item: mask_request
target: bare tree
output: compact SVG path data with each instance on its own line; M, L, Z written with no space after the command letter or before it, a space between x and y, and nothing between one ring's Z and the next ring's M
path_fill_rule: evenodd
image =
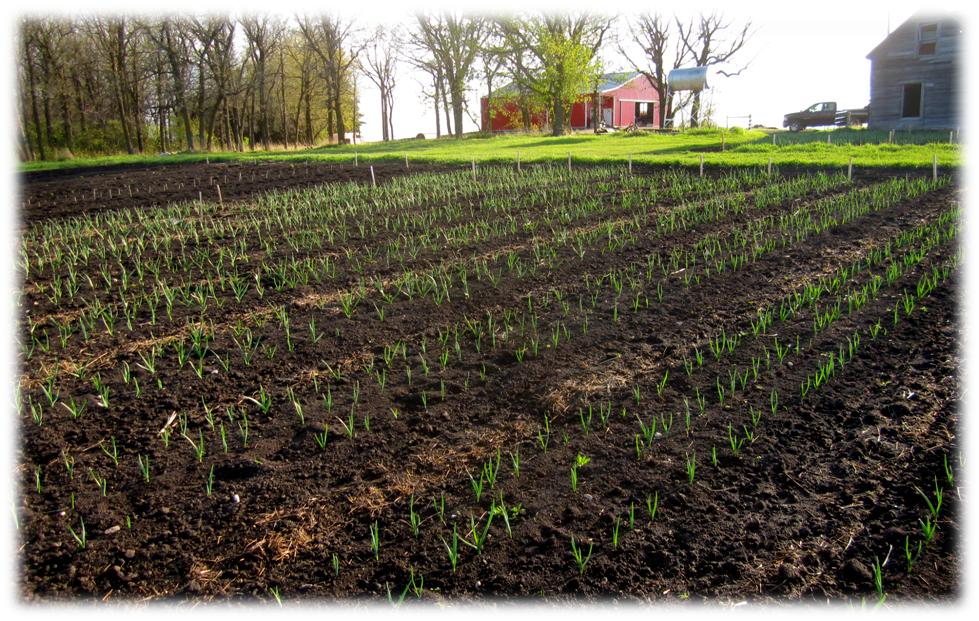
M708 66L726 63L741 50L751 35L752 24L750 20L738 27L731 21L727 21L723 15L713 12L708 15L701 14L695 22L685 27L678 19L675 20L679 31L679 38L686 53L689 53L698 66ZM693 93L690 115L690 125L695 128L701 124L701 92ZM745 65L735 71L722 73L728 76L738 75L748 66Z
M380 93L381 107L382 140L387 141L394 139L393 120L394 99L393 91L396 84L398 60L401 53L402 43L401 33L396 29L385 29L379 26L372 37L363 54L363 60L359 63L361 70L377 87Z
M473 76L474 64L489 31L488 21L481 16L459 15L446 12L435 15L416 14L418 29L412 33L412 40L418 48L426 50L432 56L436 76L441 75L441 95L451 103L452 117L456 137L463 137L463 117L465 106L465 95L468 82Z
M213 146L240 150L281 141L288 147L295 131L295 142L315 143L326 129L332 137L335 120L341 136L358 127L357 87L353 65L363 48L347 25L330 19L312 24L313 46L298 26L280 18L247 16L237 20L218 13L197 16L141 18L119 15L25 18L20 24L17 46L18 112L20 151L22 158L61 156L66 153L137 153L157 145L161 148L209 149ZM393 88L395 68L389 66L385 82ZM393 110L394 99L387 87L386 107ZM390 112L385 126L391 130Z
M248 52L253 61L255 74L257 82L256 91L259 103L259 136L265 150L269 150L269 98L271 89L267 87L268 64L281 42L285 27L284 23L281 19L267 15L250 15L239 20L249 45Z
M353 65L365 44L355 42L355 29L353 21L345 21L337 16L324 15L314 19L307 16L298 19L300 29L310 47L321 60L324 78L327 86L336 126L338 141L341 145L346 142L346 126L343 114L343 93Z
M689 96L676 100L676 95L668 89L667 76L671 70L682 65L690 57L687 49L678 38L671 44L674 35L672 28L673 21L665 18L659 13L643 13L636 16L636 22L629 22L629 33L633 42L639 46L643 53L642 62L636 62L629 54L622 45L618 46L620 53L627 58L634 68L648 79L657 93L659 102L658 115L659 127L667 127L667 120L672 121L676 109L682 108Z
M181 117L188 151L194 151L193 133L189 107L187 103L187 75L189 64L189 29L185 23L170 17L164 17L153 26L147 28L147 33L162 52L166 58L172 82L172 90L177 110Z

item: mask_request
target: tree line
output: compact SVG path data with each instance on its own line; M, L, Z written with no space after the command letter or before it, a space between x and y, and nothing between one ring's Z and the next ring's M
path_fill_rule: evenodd
M665 77L676 66L729 63L750 37L750 21L737 25L716 12L687 20L651 12L617 19L590 13L501 16L439 12L417 14L409 24L368 29L354 19L331 15L166 16L147 18L121 16L29 17L20 22L18 47L19 143L22 159L53 159L79 154L271 149L273 145L288 148L355 140L362 122L357 80L367 78L379 90L382 139L394 140L395 89L408 67L412 76L423 76L423 93L436 115L436 135L462 136L466 117L478 122L466 103L475 83L488 100L490 115L498 113L501 101L515 102L528 129L534 112L546 109L554 136L567 132L570 106L584 93L594 92L604 69L601 58L613 55L648 77L660 96L659 123L663 127L682 109L688 110L689 124L696 127L704 119L700 94L669 94Z

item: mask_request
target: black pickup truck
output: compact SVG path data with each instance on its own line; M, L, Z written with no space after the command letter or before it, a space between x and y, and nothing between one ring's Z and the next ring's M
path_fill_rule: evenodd
M808 127L829 126L833 125L841 127L865 124L869 117L868 108L858 109L838 110L835 102L819 102L804 110L784 115L783 126L792 131L800 131Z

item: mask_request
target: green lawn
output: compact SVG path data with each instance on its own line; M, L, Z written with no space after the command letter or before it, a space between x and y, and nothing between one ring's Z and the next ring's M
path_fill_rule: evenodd
M943 132L901 133L891 145L886 133L842 129L830 132L774 133L757 130L690 130L676 134L616 134L598 135L583 133L560 137L537 135L486 136L472 135L460 140L448 138L323 147L312 150L232 153L188 154L164 156L119 156L77 159L60 162L33 162L20 165L22 171L45 170L83 166L142 163L244 160L314 160L336 162L352 162L356 156L361 162L402 160L447 163L515 162L518 156L522 162L566 161L569 155L577 162L633 161L639 163L696 166L703 155L706 166L764 166L771 160L775 166L846 166L852 157L855 167L930 167L935 155L942 167L961 165L960 145L948 143L948 134ZM832 143L825 142L828 134Z

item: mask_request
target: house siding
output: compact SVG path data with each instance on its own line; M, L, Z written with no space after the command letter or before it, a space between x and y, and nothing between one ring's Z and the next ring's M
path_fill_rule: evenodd
M940 19L916 16L904 23L871 53L870 117L868 125L872 129L888 130L915 129L957 129L959 125L960 68L960 26L956 21L945 18ZM903 117L904 85L919 82L922 86L921 113L919 117ZM919 25L938 23L934 54L919 55Z

